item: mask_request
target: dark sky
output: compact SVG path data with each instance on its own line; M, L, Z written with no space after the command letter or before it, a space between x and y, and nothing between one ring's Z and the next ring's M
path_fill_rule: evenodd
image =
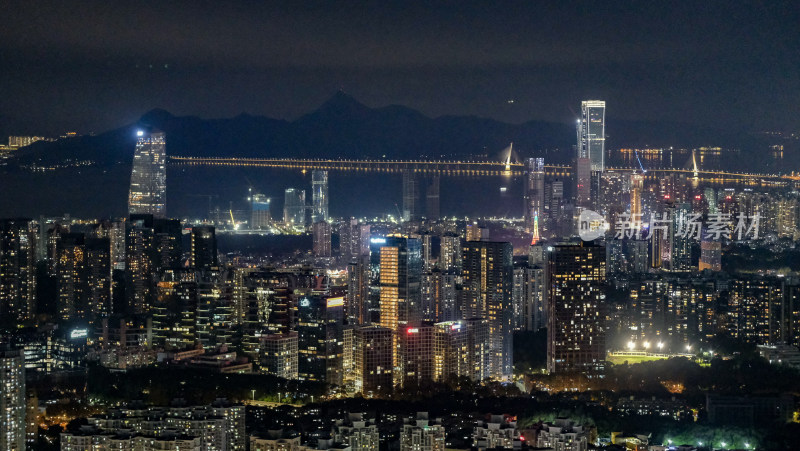
M19 125L20 132L101 131L131 122L153 107L205 117L230 117L242 112L292 119L313 109L341 88L369 106L403 104L429 115L472 114L514 122L536 119L570 122L581 98L607 99L609 116L624 119L669 120L733 128L800 131L800 5L797 1L748 3L737 1L536 2L365 2L343 1L300 2L222 1L4 1L0 7L0 115Z

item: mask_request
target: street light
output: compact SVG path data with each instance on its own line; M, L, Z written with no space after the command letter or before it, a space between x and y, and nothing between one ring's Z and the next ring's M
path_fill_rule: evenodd
M650 343L646 341L643 343L643 347L646 349L649 349L650 345Z
M692 346L688 344L686 346L687 351L691 351Z
M664 346L664 343L663 342L659 342L657 345L660 351L661 350L662 350Z
M628 347L631 351L632 350L635 348L635 343L633 341L629 341L628 343Z

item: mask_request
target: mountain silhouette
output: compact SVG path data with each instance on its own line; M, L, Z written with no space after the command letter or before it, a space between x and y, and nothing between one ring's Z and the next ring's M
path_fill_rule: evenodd
M225 119L204 119L193 116L175 116L162 109L154 109L144 114L139 121L101 134L35 144L19 152L18 163L60 164L66 161L89 160L99 165L129 164L135 144L136 129L158 129L166 133L168 156L287 158L379 158L396 159L497 158L500 151L511 143L522 158L545 156L548 163L569 163L574 153L575 133L574 124L534 121L512 124L475 116L445 116L430 118L413 109L398 105L370 108L341 90L315 110L292 121L288 121L247 114ZM724 131L674 123L623 121L607 118L607 148L634 147L679 147L720 146L759 150L765 148L758 138L739 131Z

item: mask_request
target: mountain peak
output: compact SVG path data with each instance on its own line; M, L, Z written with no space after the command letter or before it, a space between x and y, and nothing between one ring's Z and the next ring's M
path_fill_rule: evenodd
M146 113L139 119L139 123L143 125L152 126L157 126L164 123L167 120L173 118L173 115L167 111L159 108L156 108Z
M365 110L369 108L358 101L351 95L342 90L339 90L320 106L319 110L333 110L337 111L348 110Z

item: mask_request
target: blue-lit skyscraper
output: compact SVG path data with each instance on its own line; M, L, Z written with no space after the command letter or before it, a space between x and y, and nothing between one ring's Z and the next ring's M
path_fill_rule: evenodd
M129 198L129 214L150 214L157 218L166 218L166 169L165 134L161 132L147 133L143 131L139 131L133 162Z
M269 227L271 222L270 199L262 194L254 194L250 196L251 208L250 228L255 230Z
M605 101L595 100L582 101L581 117L578 123L578 158L588 158L591 163L591 172L604 171L605 132Z
M314 170L312 173L312 224L323 221L327 222L329 217L328 210L328 205L329 201L328 194L328 172L324 170Z

